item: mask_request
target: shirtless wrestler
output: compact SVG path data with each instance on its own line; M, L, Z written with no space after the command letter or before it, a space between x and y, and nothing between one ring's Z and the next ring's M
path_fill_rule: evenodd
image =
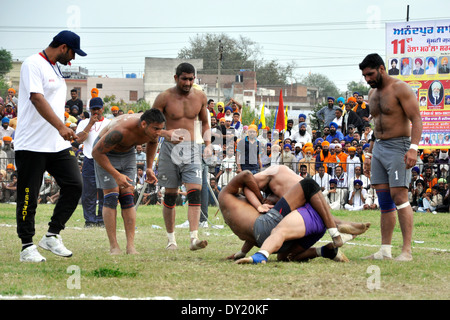
M164 115L158 110L148 110L141 114L130 114L116 117L100 132L94 144L92 155L95 161L94 165L97 183L104 193L103 218L109 241L111 254L120 254L120 249L116 236L116 220L117 212L116 208L119 201L122 211L122 215L124 222L127 244L126 253L131 254L137 254L134 244L136 217L133 194L133 185L136 173L135 145L147 144L147 163L153 163L158 139L165 124ZM154 183L156 179L151 167L146 170L148 183Z
M396 219L395 211L397 213L403 238L403 244L401 254L395 259L401 261L412 261L411 247L413 224L413 212L408 197L408 188L411 178L411 169L416 163L418 145L421 139L422 131L422 120L416 95L408 84L389 75L386 71L384 62L378 54L370 54L360 63L359 67L366 81L372 88L369 94L370 111L374 122L374 131L375 141L371 141L368 153L365 154L364 169L365 173L370 174L371 182L377 193L381 211L380 223L381 229L381 249L367 259L391 259L391 242Z
M338 249L331 243L319 249L307 250L322 237L326 229L320 217L315 211L305 200L310 200L320 194L320 191L313 194L307 191L304 193L301 183L296 183L291 193L288 192L288 203L284 197L267 213L261 214L240 194L244 188L248 188L262 202L263 200L257 183L253 175L248 171L244 171L236 176L219 194L219 204L226 223L231 229L244 243L240 252L227 258L232 259L244 258L253 246L261 246L272 231L282 220L284 216L279 212L284 210L285 215L291 212L289 206L298 206L302 212L314 217L308 220L307 232L305 232L305 223L303 219L298 223L303 225L303 230L294 235L289 240L283 243L277 248L268 253L280 252L278 258L284 260L289 253L294 260L301 260L310 259L318 256L322 256L341 261L347 261L344 255L338 255ZM352 238L353 236L342 233L343 242ZM359 234L365 231L364 225L354 233ZM349 228L354 231L358 228ZM244 262L240 259L239 263Z
M176 85L166 90L157 96L152 108L160 110L166 116L166 129L160 135L165 138L161 148L158 166L158 183L166 189L163 202L163 214L168 240L167 249L177 249L174 229L175 225L175 204L178 194L178 187L184 182L187 190L188 210L188 217L190 232L190 250L197 250L207 247L207 240L198 240L198 229L200 217L202 178L201 145L196 143L195 123L200 120L202 137L205 143L205 158L212 154L210 144L211 140L207 106L207 97L203 91L194 89L195 69L190 63L183 63L178 66L174 77Z

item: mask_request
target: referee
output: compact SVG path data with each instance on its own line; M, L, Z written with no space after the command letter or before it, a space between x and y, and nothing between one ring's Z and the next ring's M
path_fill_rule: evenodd
M33 244L33 237L35 233L35 217L39 190L42 183L43 175L45 171L54 177L60 188L60 196L52 215L47 234L43 236L39 244L41 248L48 250L59 256L68 257L72 256L72 252L65 247L59 234L64 228L76 208L82 192L82 180L75 155L71 148L70 141L77 138L73 130L65 126L64 121L65 101L67 89L64 77L57 63L67 65L75 58L75 54L82 56L87 56L80 48L80 36L70 31L60 31L46 49L27 58L22 64L20 78L17 126L15 136L15 152L18 177L17 192L17 207L16 211L18 235L22 242L22 250L20 254L20 261L29 262L42 262L46 260L37 250L37 246Z

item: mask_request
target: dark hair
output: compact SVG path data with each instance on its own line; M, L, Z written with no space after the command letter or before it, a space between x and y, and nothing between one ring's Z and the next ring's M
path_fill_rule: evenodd
M60 42L56 40L52 40L52 41L49 45L49 47L53 48L57 48L63 44L63 43Z
M166 121L164 114L158 109L154 108L150 108L152 109L147 110L141 115L140 119L141 121L145 121L147 124L154 123L162 123Z
M380 67L382 65L384 68L385 66L384 62L380 55L374 53L366 56L362 62L359 65L360 70L362 70L368 67L371 68L376 69Z
M181 63L176 69L176 75L179 76L184 72L185 73L192 74L190 73L195 74L195 70L194 66L188 63Z
M74 92L78 93L77 88L76 90L75 88L70 91L70 92Z
M208 105L212 102L214 102L214 100L213 99L209 99L207 103Z

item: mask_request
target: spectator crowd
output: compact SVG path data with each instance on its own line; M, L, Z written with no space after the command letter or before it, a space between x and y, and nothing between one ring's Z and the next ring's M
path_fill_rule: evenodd
M215 199L221 189L226 186L235 175L244 170L249 170L255 174L275 165L284 165L303 177L310 177L318 183L331 208L337 210L373 210L379 207L377 196L368 176L364 175L363 163L373 135L369 106L362 95L356 93L348 99L328 97L328 104L317 112L316 116L321 123L321 130L314 130L307 115L302 113L295 119L288 119L286 129L280 132L268 127L260 127L256 124L242 122L242 105L231 98L227 104L209 99L207 106L210 115L213 155L210 159L205 159L207 167L206 177L211 188L208 200L209 205L216 205ZM424 149L417 152L417 164L412 170L412 177L409 189L409 200L416 212L449 212L449 160L448 149ZM1 122L0 135L0 202L14 203L16 199L15 187L17 180L14 163L14 137L17 120L17 101L15 89L10 88L5 98L0 97L0 118ZM157 185L147 185L144 191L144 176L146 165L145 145L137 145L136 150L137 171L136 176L135 201L142 195L140 204L146 205L160 204L165 190ZM72 89L71 98L66 104L66 125L76 131L79 121L91 117L78 96L77 90ZM59 188L54 179L46 172L43 180L38 203L54 203L58 200ZM72 147L79 161L80 173L83 163L83 145L73 140ZM112 118L125 113L117 107L112 107L104 117ZM181 186L177 205L184 205L186 198L186 190Z

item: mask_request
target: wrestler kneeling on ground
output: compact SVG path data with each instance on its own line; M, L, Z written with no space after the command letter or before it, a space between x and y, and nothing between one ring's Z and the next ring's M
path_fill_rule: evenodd
M239 252L227 258L232 259L240 259L236 263L254 263L265 262L270 254L278 251L280 260L305 260L321 256L340 261L347 261L346 257L340 253L332 242L318 249L310 247L321 238L327 229L320 217L308 202L322 203L326 206L326 202L316 198L321 196L319 187L311 183L310 179L304 179L305 182L294 185L276 205L265 214L260 213L241 196L240 192L246 188L250 190L263 202L259 187L254 177L250 172L244 171L236 176L219 194L219 204L226 223L239 238L245 242ZM243 258L255 245L263 250L249 258ZM367 227L361 223L361 228L346 228L357 235L366 231ZM354 235L341 233L343 242L353 239ZM349 223L341 222L338 226L339 230L346 227ZM309 185L308 190L304 192L305 185ZM299 210L292 211L291 208L299 208Z

